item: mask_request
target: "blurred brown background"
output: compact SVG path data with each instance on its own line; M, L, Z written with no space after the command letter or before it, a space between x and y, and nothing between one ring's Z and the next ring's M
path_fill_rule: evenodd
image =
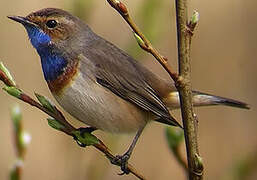
M257 49L257 25L256 21L257 13L257 1L226 0L204 1L190 1L190 10L197 9L200 14L200 22L193 39L192 60L192 79L194 89L247 102L251 105L251 110L244 110L227 107L210 107L200 108L196 110L199 120L199 136L200 152L203 158L205 167L205 179L236 179L237 167L241 167L242 163L257 156L257 113L256 109L257 103L256 95L257 91L256 55ZM127 50L155 72L167 78L167 74L154 62L152 57L139 49L128 26L117 13L108 4L105 0L67 0L63 1L59 0L21 0L17 1L0 1L0 58L13 74L19 86L32 96L34 91L52 98L44 81L39 58L29 42L24 28L6 18L7 15L26 15L32 11L47 7L58 7L72 12L84 18L87 22L96 32L120 47ZM131 175L121 177L117 175L119 168L112 166L102 154L90 147L85 149L79 148L71 138L50 128L44 120L48 117L41 112L11 97L4 92L0 90L0 118L1 122L0 131L0 179L7 179L9 171L15 159L14 150L11 137L12 128L10 118L10 107L17 103L21 105L23 113L25 129L31 133L32 141L27 153L23 175L24 179L71 180L69 179L84 180L136 179ZM168 0L144 0L130 1L126 0L125 3L138 24L161 53L169 58L169 62L176 67L176 41L174 7L174 1ZM178 165L168 148L164 133L164 126L157 123L152 123L147 127L138 143L130 162L149 179L186 179L182 168ZM123 153L132 139L133 135L112 135L107 133L97 132L96 134L103 139L115 153ZM252 169L244 179L257 179L257 170L255 162ZM73 124L80 126L77 122L72 120ZM179 118L179 110L175 115ZM180 149L184 152L184 146Z

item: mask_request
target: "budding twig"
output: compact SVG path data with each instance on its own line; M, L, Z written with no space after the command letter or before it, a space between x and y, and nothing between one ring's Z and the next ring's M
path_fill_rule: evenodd
M191 59L190 55L191 43L193 32L196 25L199 20L199 15L196 11L193 15L190 22L188 23L188 0L176 0L176 13L177 27L178 53L179 71L179 75L181 80L180 83L176 83L177 90L178 89L181 107L181 111L183 122L184 129L185 133L184 133L187 151L188 169L189 180L195 180L202 179L203 169L203 165L202 160L199 154L198 143L198 135L197 130L198 126L195 114L194 115L192 100L191 70Z
M22 172L24 159L28 144L30 143L31 137L28 133L23 130L22 115L18 104L11 109L11 117L13 126L14 144L16 152L16 161L11 170L10 173L9 178L10 176L10 180L21 180L22 178Z
M162 66L167 72L174 81L180 96L181 110L185 134L185 138L187 151L188 167L188 173L190 178L196 179L202 177L203 167L202 161L199 161L199 156L197 140L197 125L195 122L193 110L192 105L192 95L190 73L191 73L190 56L191 39L195 28L199 20L199 14L195 11L189 23L187 21L187 0L176 0L177 33L178 45L178 52L179 70L179 74L174 71L168 63L166 58L165 58L151 45L150 41L146 38L133 21L128 12L127 8L123 3L118 0L107 0L112 7L119 12L119 13L133 30L136 39L140 47L144 50L152 54L155 58ZM201 162L198 167L199 162Z
M121 1L117 0L107 0L110 5L116 10L119 12L119 13L124 19L132 29L134 33L136 39L140 47L147 52L153 55L155 58L162 66L168 73L173 80L176 81L178 80L178 74L173 71L172 67L168 64L167 59L168 58L165 58L154 48L150 42L144 35L137 26L132 19L126 7Z

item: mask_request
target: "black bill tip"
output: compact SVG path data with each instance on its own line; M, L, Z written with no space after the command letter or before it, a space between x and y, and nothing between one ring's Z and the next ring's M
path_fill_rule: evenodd
M35 26L35 24L25 17L19 16L7 16L8 18L12 20L22 24L25 25L31 25Z
M8 18L17 22L22 23L26 22L28 20L24 17L18 16L7 16Z

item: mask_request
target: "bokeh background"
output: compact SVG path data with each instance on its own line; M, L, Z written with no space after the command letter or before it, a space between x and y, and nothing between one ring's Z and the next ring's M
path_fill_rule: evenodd
M190 13L194 8L200 12L200 22L193 39L192 58L192 80L194 89L247 102L251 105L251 110L244 110L227 107L206 107L195 109L199 119L199 143L200 151L205 166L204 179L257 179L257 113L256 109L257 103L257 75L256 71L257 33L257 1L226 0L206 1L195 0L190 2ZM53 99L44 81L39 58L35 51L30 44L25 31L22 26L7 19L6 15L26 15L31 12L47 7L57 7L70 11L82 18L99 34L120 47L126 50L148 67L165 78L169 78L165 72L150 56L138 48L130 29L120 16L109 5L105 0L33 0L5 1L1 0L0 5L0 58L13 74L19 86L29 94L33 95L34 90ZM12 127L10 119L10 108L15 104L20 104L23 114L24 128L32 134L32 142L27 151L23 175L25 179L30 180L34 179L65 180L101 180L122 179L127 180L136 179L131 175L121 177L117 175L119 168L111 165L103 155L91 147L85 149L79 148L71 138L50 128L45 120L47 116L36 109L16 100L2 91L0 95L0 179L7 179L11 167L15 160L15 153L12 138ZM161 53L168 57L171 65L177 68L177 60L174 1L168 0L124 0L136 22ZM135 150L130 162L149 179L185 179L186 177L182 168L178 164L169 149L165 137L164 126L157 123L152 123L145 130ZM114 153L123 153L132 140L133 135L114 135L97 131L98 136L106 142ZM81 126L80 124L67 115L74 125ZM184 144L180 150L185 154ZM180 119L179 111L174 114Z

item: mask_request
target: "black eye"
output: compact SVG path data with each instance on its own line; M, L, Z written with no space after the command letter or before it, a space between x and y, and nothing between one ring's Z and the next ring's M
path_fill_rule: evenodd
M51 28L51 29L56 27L57 23L57 21L53 20L49 20L46 22L46 26L49 28Z

